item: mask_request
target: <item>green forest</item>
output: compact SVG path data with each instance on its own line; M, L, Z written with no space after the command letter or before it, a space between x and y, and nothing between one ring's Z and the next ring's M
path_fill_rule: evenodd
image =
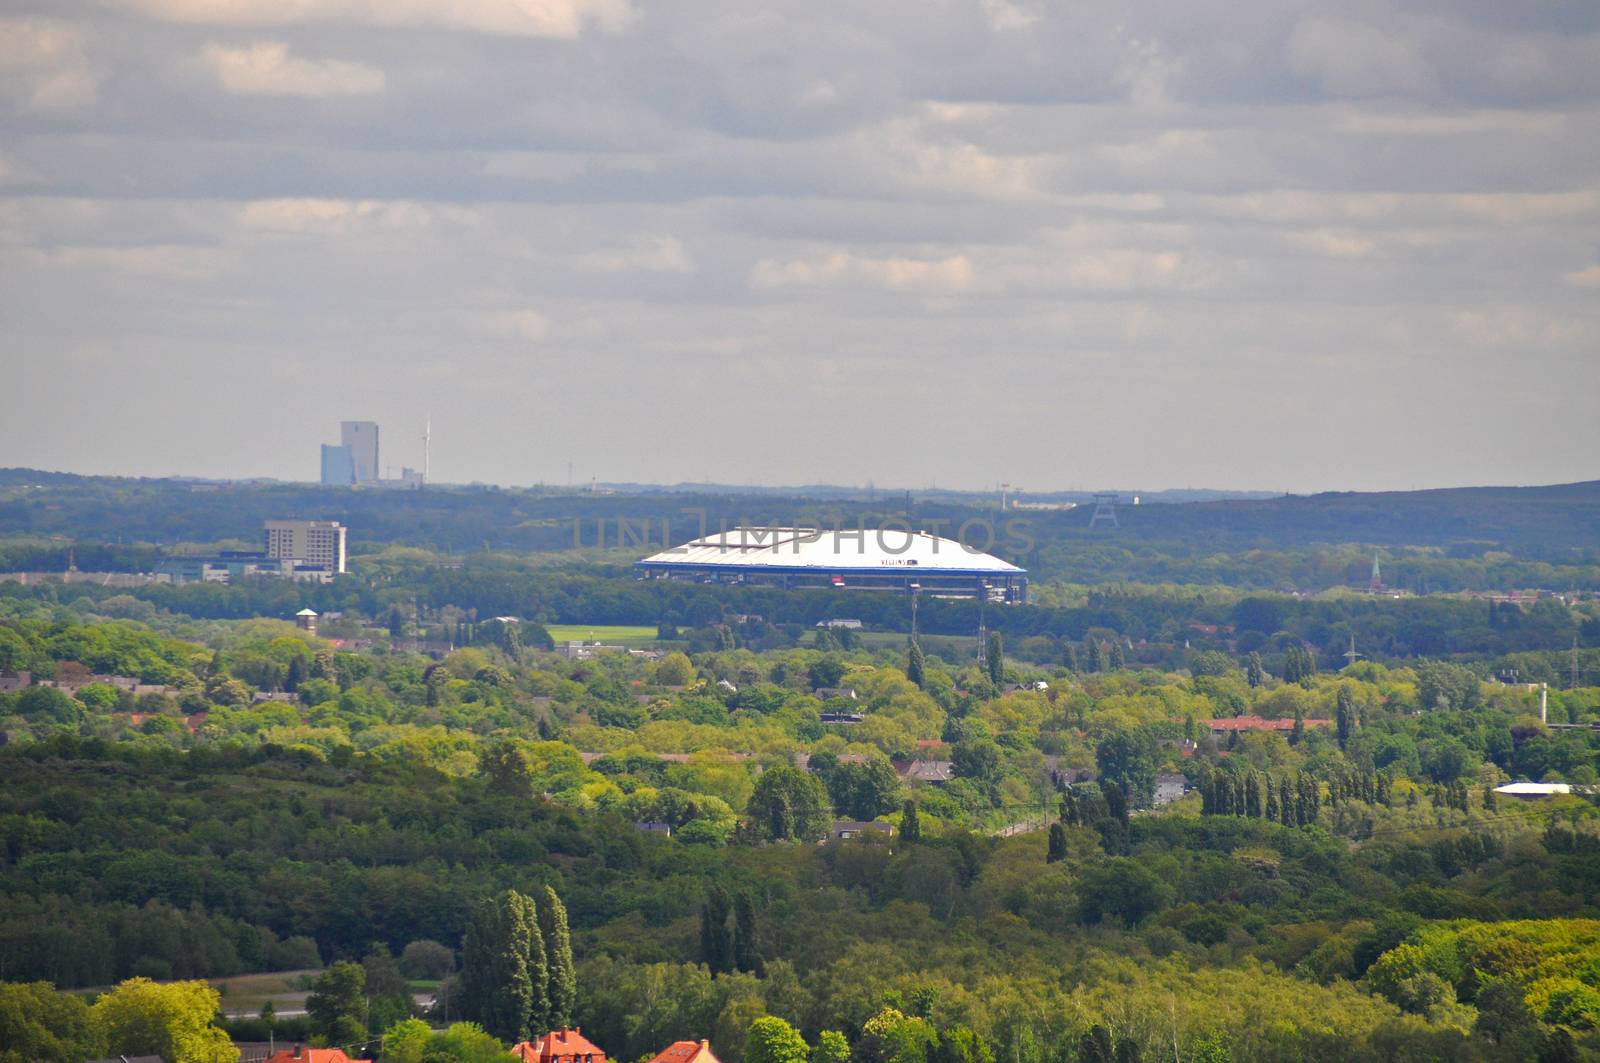
M1585 603L1499 607L1467 602L1428 614L1447 645L1531 628L1555 633L1457 655L1331 660L1295 629L1317 617L1287 598L1219 597L1233 636L1140 647L1163 609L1201 608L1153 591L1120 604L1142 635L1067 619L1118 605L1038 606L1063 624L1027 635L996 623L981 662L970 636L881 637L731 615L742 600L685 587L652 648L559 655L537 618L497 622L437 601L424 564L393 557L387 596L375 579L351 589L314 636L285 620L181 611L188 600L9 584L0 600L0 672L32 681L0 695L0 1050L8 1061L161 1051L175 1062L234 1059L229 1039L302 1038L385 1060L498 1058L507 1044L570 1020L617 1060L648 1059L673 1040L706 1038L726 1063L767 1060L1580 1059L1600 1053L1600 820L1593 798L1600 748L1600 687L1560 682L1569 656L1550 647L1595 622ZM228 1010L227 981L269 971L304 971L305 1014ZM1565 782L1571 792L1527 802L1494 791L1509 780ZM263 585L212 589L268 604L289 588ZM1515 665L1548 678L1544 723L1534 682L1497 674ZM626 597L636 585L590 574L577 585ZM405 647L443 634L458 647L435 658ZM1386 605L1370 612L1403 633L1414 620Z

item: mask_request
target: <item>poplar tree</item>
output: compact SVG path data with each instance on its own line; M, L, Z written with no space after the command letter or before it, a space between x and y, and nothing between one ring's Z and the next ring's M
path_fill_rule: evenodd
M533 1021L545 1019L544 988L546 975L536 907L531 899L513 890L481 903L468 925L462 948L462 1005L487 1031L502 1040L515 1042L528 1039ZM537 965L532 961L537 947Z
M919 644L914 640L910 642L908 654L907 678L919 688L923 687L925 676L925 658Z
M914 801L908 799L903 803L900 836L903 843L908 844L915 844L921 841L920 823L917 806Z
M1336 702L1336 730L1338 744L1341 750L1345 749L1355 730L1355 715L1354 698L1348 685L1339 687Z
M550 1029L567 1029L572 1025L577 993L577 984L566 908L553 887L546 886L545 901L541 913L541 929L543 934L547 968L547 987L548 1025Z
M1068 671L1076 674L1080 671L1078 655L1074 645L1070 642L1065 642L1063 651L1064 665Z
M1064 829L1060 822L1050 824L1046 861L1051 864L1063 860L1066 855L1066 838Z
M1264 683L1266 674L1263 661L1259 652L1253 651L1249 654L1247 665L1246 676L1248 685L1252 688L1260 687Z
M1124 669L1126 665L1122 642L1120 640L1111 642L1109 657L1109 670L1114 671L1119 671Z
M990 681L997 687L1002 686L1004 679L1003 639L999 631L989 633L987 648L987 668Z
M1098 640L1091 639L1086 641L1087 671L1094 673L1098 673L1104 670L1104 655L1101 645Z
M761 966L755 908L749 891L740 891L735 900L733 949L734 963L738 970L759 975Z
M702 959L712 974L731 971L733 967L733 948L727 924L731 898L721 886L712 886L702 906L700 934Z

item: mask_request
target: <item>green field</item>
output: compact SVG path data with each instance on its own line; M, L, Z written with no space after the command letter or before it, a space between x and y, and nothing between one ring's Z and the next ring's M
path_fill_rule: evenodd
M657 630L654 626L631 625L594 625L569 624L565 625L547 625L547 630L558 644L569 641L597 641L609 644L636 647L648 645L656 641Z

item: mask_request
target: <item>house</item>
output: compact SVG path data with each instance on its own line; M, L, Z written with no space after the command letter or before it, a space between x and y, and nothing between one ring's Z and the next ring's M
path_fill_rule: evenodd
M834 822L829 836L836 840L847 840L868 833L877 833L892 838L894 834L894 825L884 820L862 821L841 819Z
M636 830L645 833L658 833L669 837L673 834L670 823L663 821L636 821L633 825Z
M1294 730L1294 722L1293 718L1266 719L1256 715L1242 715L1237 717L1206 720L1205 724L1214 736L1220 738L1243 732L1272 732L1288 734ZM1306 728L1331 726L1332 721L1324 719L1308 719L1302 721Z
M0 693L8 693L17 691L28 687L32 681L32 674L28 671L20 671L14 674L0 674Z
M854 688L836 687L819 687L814 692L814 696L821 700L825 701L837 698L843 698L853 701L857 700L857 694Z
M89 1063L165 1063L163 1057L156 1055L149 1056L120 1056L102 1060L94 1060Z
M860 630L863 626L862 621L858 619L839 618L820 621L814 625L818 628Z
M1162 773L1157 775L1153 799L1154 806L1158 808L1179 800L1188 792L1188 783L1185 775Z
M509 1052L526 1063L606 1063L607 1058L603 1050L582 1036L581 1028L573 1030L564 1029L549 1032L534 1041L523 1041L513 1046Z
M864 718L861 714L846 712L822 712L819 716L819 722L826 724L860 724Z
M653 1058L649 1063L721 1063L711 1051L708 1040L703 1039L698 1041L676 1041Z
M262 1063L373 1063L366 1059L353 1059L345 1054L344 1050L337 1048L313 1048L295 1044L292 1049L285 1049L267 1057Z
M937 785L944 785L953 779L953 762L948 760L915 760L908 762L897 763L894 768L905 780Z

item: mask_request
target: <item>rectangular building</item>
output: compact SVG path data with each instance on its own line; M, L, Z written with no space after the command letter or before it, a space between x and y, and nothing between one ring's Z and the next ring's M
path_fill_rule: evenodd
M321 484L328 486L350 486L356 481L353 455L350 447L343 445L335 445L323 444L321 448Z
M381 478L381 466L379 462L379 426L376 422L342 421L341 426L341 445L349 449L353 466L355 483L373 483Z
M346 569L346 529L336 521L275 520L264 523L264 537L266 554L269 559L298 561L336 573L344 573Z

